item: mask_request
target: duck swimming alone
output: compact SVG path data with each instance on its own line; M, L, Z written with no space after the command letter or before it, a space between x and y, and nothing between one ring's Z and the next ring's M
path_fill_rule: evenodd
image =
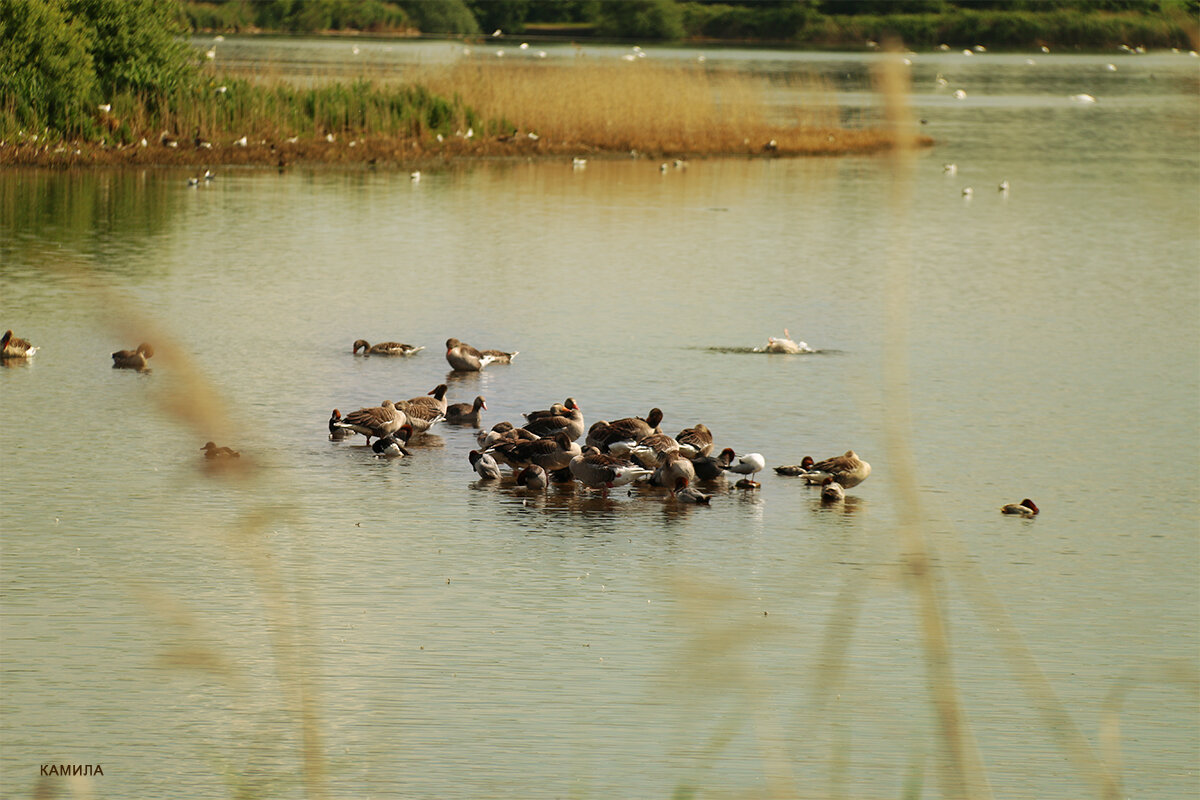
M421 346L413 346L408 344L396 342L382 342L371 346L365 339L357 339L353 345L353 353L357 356L362 349L362 355L409 356L425 348Z
M843 488L849 489L865 481L871 472L871 466L866 462L861 460L852 450L848 450L845 454L815 463L806 477L807 482L812 485L822 485L832 481L841 484Z
M205 458L210 460L223 459L240 458L240 453L228 447L219 447L213 441L208 441L201 449L205 454Z
M15 337L12 330L7 330L0 341L0 358L8 359L11 358L32 358L39 348L34 346L27 340Z
M1033 517L1039 513L1039 509L1032 500L1027 498L1016 504L1007 504L1000 508L1002 513L1008 515L1014 515L1026 517Z
M149 359L154 355L154 349L149 343L142 343L134 350L123 350L112 353L113 367L140 370L145 370Z
M770 337L764 351L770 353L796 354L813 352L805 342L796 342L791 339L789 331L785 328L785 337L782 338Z

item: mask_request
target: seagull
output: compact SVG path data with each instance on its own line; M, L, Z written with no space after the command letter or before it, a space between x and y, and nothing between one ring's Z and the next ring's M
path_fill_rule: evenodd
M750 489L759 488L760 484L752 479L755 474L765 468L765 459L760 453L751 453L740 456L735 455L730 447L726 449L723 454L727 451L732 455L732 460L726 471L744 475L750 475L750 478L739 480L736 485L740 488L746 488Z
M1084 104L1096 103L1096 98L1089 94L1083 93L1081 94L1073 95L1070 99L1076 102Z
M955 175L957 172L957 165L953 163L948 163L943 165L943 170L944 174L949 175Z
M954 98L958 100L966 99L967 94L963 89L959 89L954 92Z
M421 179L421 172L418 170L410 173L410 180L413 182L419 182Z
M1005 193L1009 190L1010 186L1008 180L1004 179L999 183L998 187L998 191Z
M98 106L98 109L103 112L107 113L111 112L111 107L112 109L111 103L106 103Z
M973 193L973 189L970 187L964 187L962 190L962 196L965 198L970 198Z
M246 147L248 144L248 139L245 135L233 143L237 146Z

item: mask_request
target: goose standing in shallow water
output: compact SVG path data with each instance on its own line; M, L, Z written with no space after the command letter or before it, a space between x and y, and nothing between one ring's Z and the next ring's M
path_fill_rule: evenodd
M36 353L39 348L33 345L27 340L15 337L12 330L7 330L0 341L0 358L8 359L11 358L30 358Z
M806 478L808 484L824 484L832 481L841 484L843 488L849 489L863 482L871 474L871 466L866 462L861 460L852 450L848 450L845 454L815 463Z
M148 359L154 355L154 348L149 343L142 343L134 350L123 350L112 353L113 364L114 368L125 368L139 370L146 370Z
M451 338L446 341L446 358L453 371L470 372L479 371L489 364L496 360L496 356L484 355L475 348L462 342L456 338Z
M473 403L457 403L449 405L446 410L445 417L447 423L460 425L467 425L475 427L481 427L481 412L487 408L485 398L477 395Z
M372 437L383 438L398 430L407 423L407 416L404 411L398 409L391 400L384 400L381 406L363 408L345 415L338 426L366 436L368 445Z
M1015 515L1027 517L1031 517L1039 514L1039 509L1032 500L1027 498L1017 504L1007 504L1001 508L1002 513L1008 515Z
M620 458L602 453L595 447L587 446L570 461L570 473L587 487L597 489L606 489L630 483L649 476L651 471Z
M396 342L382 342L371 346L365 339L357 339L353 345L353 354L358 355L361 348L363 356L376 355L399 356L409 356L425 348L421 346L417 346Z

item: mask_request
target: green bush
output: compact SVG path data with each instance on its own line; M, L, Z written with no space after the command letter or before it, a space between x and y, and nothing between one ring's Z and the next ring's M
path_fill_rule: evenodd
M179 4L162 0L65 0L62 7L66 13L86 26L88 46L91 53L99 89L107 96L117 92L174 89L193 79L196 73L194 54L183 39L184 29Z
M0 100L2 104L4 136L11 137L20 129L40 131L46 127L60 133L78 134L92 131L97 97L97 80L88 43L89 30L81 20L68 18L59 4L45 0L1 0L0 5Z
M479 25L470 10L462 0L403 0L399 4L419 30L424 33L445 33L470 34L479 32Z
M674 40L684 37L683 14L681 8L672 0L611 0L600 5L597 21L597 34L610 37L647 40Z

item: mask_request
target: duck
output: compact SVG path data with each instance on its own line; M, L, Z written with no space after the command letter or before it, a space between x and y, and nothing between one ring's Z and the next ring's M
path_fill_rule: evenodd
M445 419L447 423L459 425L468 425L474 427L480 427L481 417L481 412L487 408L485 398L477 395L473 403L460 402L446 406Z
M611 423L605 422L595 424L589 431L586 443L594 446L603 452L608 452L614 445L618 445L618 451L627 452L639 441L650 435L662 432L660 426L663 416L662 410L656 407L651 409L646 418L635 417L623 418Z
M568 397L563 404L554 404L562 408L562 413L555 415L544 415L540 412L529 412L536 417L529 419L523 428L540 436L550 436L559 432L565 432L572 442L578 439L584 432L585 421L581 410L574 398Z
M365 435L369 444L372 437L383 438L398 430L408 422L406 413L398 408L391 400L384 400L380 406L362 408L344 416L338 426Z
M134 350L123 350L112 353L113 364L114 368L126 368L140 370L145 370L149 359L154 355L154 348L149 343L142 343Z
M749 478L741 479L734 485L739 488L756 489L761 485L753 479L754 475L765 468L765 459L760 453L749 453L738 457L730 447L721 452L729 457L729 464L725 469L736 474L749 475Z
M770 353L797 354L813 352L804 341L798 342L791 339L789 330L785 328L785 337L780 338L770 337L764 351Z
M222 447L218 446L212 441L208 441L200 450L205 453L205 458L211 460L240 458L240 453L228 447Z
M734 453L732 449L726 448L717 456L703 456L692 459L692 464L698 479L711 481L723 477L725 470L731 462Z
M480 371L489 364L496 360L496 356L485 356L478 350L462 342L456 338L451 338L446 341L446 358L453 371L468 372Z
M8 359L13 358L32 358L39 348L32 345L29 341L22 338L15 337L12 330L7 330L0 341L0 358Z
M813 467L814 461L810 456L805 456L799 465L792 465L778 466L774 468L775 472L780 475L787 476L800 476L808 474Z
M833 481L841 484L844 489L853 488L867 479L872 471L869 463L861 460L853 450L848 450L845 454L816 462L806 476L806 481L810 484L823 484Z
M412 455L405 447L414 431L410 423L404 423L400 428L388 435L380 438L372 445L372 449L379 457L396 458Z
M471 450L468 455L471 464L473 469L479 476L481 480L500 480L502 476L499 466L494 458L489 454L481 452L477 450Z
M648 477L653 472L629 461L612 455L600 452L598 448L590 445L582 449L580 453L572 458L569 465L572 476L589 488L598 489L606 489L627 484Z
M684 429L675 437L683 454L689 458L710 455L714 445L711 431L704 424L700 423L693 427Z
M547 473L542 467L535 464L522 469L517 475L516 480L517 485L522 486L534 491L542 491L546 489L548 484Z
M514 351L508 352L495 349L488 349L480 351L483 357L491 356L493 359L492 363L503 364L510 364L514 358L518 355L520 351Z
M712 496L704 493L689 485L689 481L683 477L679 477L676 481L672 495L676 501L688 504L695 504L710 505Z
M410 356L419 351L425 349L424 346L413 346L408 344L396 342L382 342L371 346L365 339L357 339L353 345L353 354L358 355L361 348L363 355Z
M1007 504L1001 507L1002 514L1028 517L1032 517L1038 514L1040 510L1032 500L1026 498L1019 503L1011 504Z
M845 500L845 491L843 486L834 480L822 486L821 499L823 503L833 503Z
M328 425L329 429L329 439L332 441L340 441L353 435L354 431L342 426L343 418L339 410L335 408L332 412Z

